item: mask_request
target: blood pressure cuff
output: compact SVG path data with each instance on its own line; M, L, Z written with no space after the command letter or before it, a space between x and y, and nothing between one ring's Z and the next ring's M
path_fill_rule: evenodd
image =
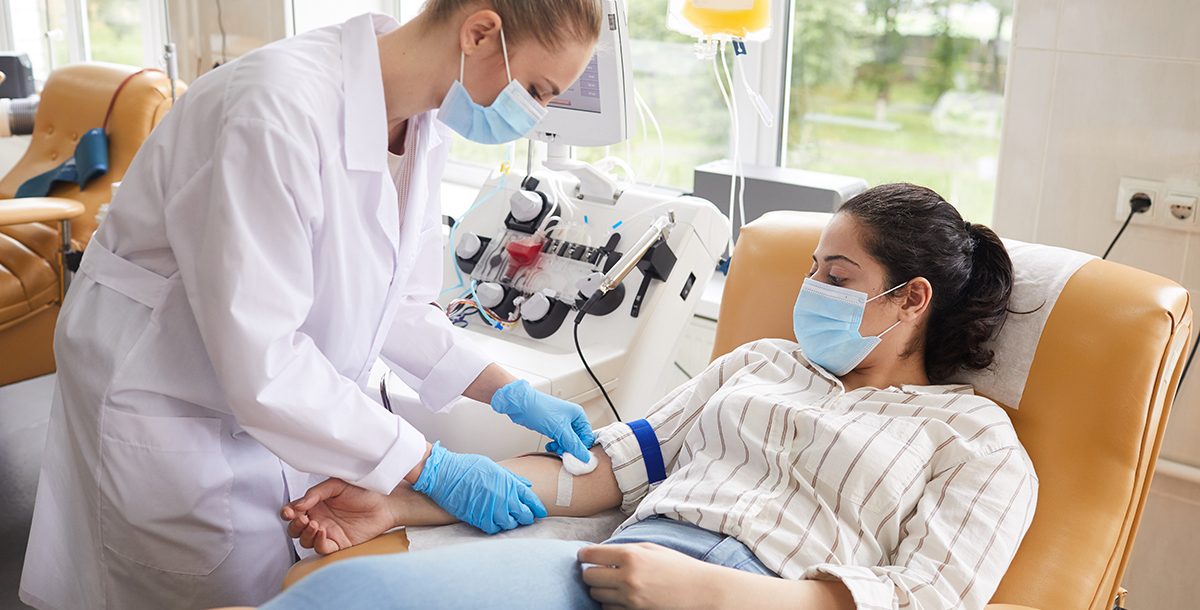
M643 462L647 471L648 481L652 485L665 479L666 475L664 462L658 438L652 427L644 418L626 423L637 440L643 456Z
M88 131L81 137L73 156L56 168L28 180L18 187L15 198L46 197L57 183L66 182L78 184L81 191L93 180L107 173L109 166L109 153L107 136L103 128L96 128Z

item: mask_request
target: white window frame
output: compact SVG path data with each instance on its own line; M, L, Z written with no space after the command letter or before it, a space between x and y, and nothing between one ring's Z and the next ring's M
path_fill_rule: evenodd
M0 49L7 50L11 50L15 49L15 35L12 28L12 14L9 0L0 0L0 17L4 17L0 22Z
M425 0L391 0L389 13L402 23L414 16L420 9ZM286 37L296 36L295 4L294 0L282 0L284 15Z
M71 64L91 60L90 36L87 21L87 0L66 0L66 5L64 41L68 46L68 60ZM143 65L161 67L163 63L162 51L166 41L165 22L162 0L140 0L143 19ZM15 49L15 40L11 4L9 0L0 0L0 49L11 50ZM49 42L48 50L51 63L54 56L54 42ZM51 69L60 67L52 64Z
M141 0L141 9L145 29L143 31L143 65L165 68L165 46L167 42L167 13L162 0Z
M81 33L86 35L85 29L80 28L82 13L75 3L69 2L67 7L65 40L69 43L68 54L68 62L80 61L82 57L86 57L86 42L78 42L78 38ZM0 0L0 49L12 51L16 49L16 39L13 27L14 18L10 0ZM49 33L43 30L41 34L51 71L56 67L54 63L55 51L55 42L49 39ZM39 27L45 27L43 22Z
M66 0L66 29L65 36L69 51L68 56L71 63L91 61L89 28L87 26L87 13L86 0Z
M773 30L769 39L760 43L747 43L749 54L744 58L733 62L735 83L734 89L739 104L740 150L745 164L782 167L786 164L786 144L790 102L788 98L791 69L791 50L795 0L783 0L772 3ZM470 186L481 186L492 169L450 160L447 165L444 180ZM741 85L741 73L743 69L747 70L746 77L751 86L758 92L775 115L774 125L768 127L763 124ZM414 15L422 2L414 0L397 0L398 11L408 8ZM727 155L732 159L734 143L730 137ZM398 12L404 19L413 16L406 12Z
M773 125L767 126L760 119L741 85L741 74L735 74L735 93L738 97L739 123L741 134L741 151L746 163L764 166L783 166L785 162L787 125L789 105L788 93L791 68L791 40L795 0L773 2L773 26L770 38L764 42L747 44L749 54L742 60L735 61L735 72L747 68L746 79L760 95L775 115ZM731 141L729 155L733 154Z

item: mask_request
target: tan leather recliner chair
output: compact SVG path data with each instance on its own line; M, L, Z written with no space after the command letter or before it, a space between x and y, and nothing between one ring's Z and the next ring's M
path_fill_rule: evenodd
M85 63L67 66L52 72L42 92L30 146L17 164L0 181L0 386L54 372L52 345L54 326L69 276L63 273L62 254L63 246L85 247L95 229L99 206L111 200L111 183L120 181L138 149L172 106L169 80L160 72L146 72L133 77L117 96L107 130L109 141L109 171L80 190L77 185L58 184L48 198L11 199L24 181L57 167L73 155L80 136L89 129L101 127L117 86L138 69L114 64ZM61 221L69 221L71 243L62 239Z
M1051 313L1038 345L1019 411L1008 410L1019 436L1033 461L1040 480L1038 506L1030 529L992 602L1046 610L1110 610L1113 606L1131 551L1186 353L1193 320L1188 291L1174 282L1149 273L1107 261L1095 260L1083 266L1068 282ZM744 343L767 337L792 337L792 308L828 215L793 212L770 213L743 229L726 285L713 357L725 354Z
M1053 308L1037 348L1020 409L1009 412L1021 440L1033 461L1041 482L1035 519L988 610L1015 610L1026 606L1043 610L1110 610L1117 596L1145 502L1171 404L1174 399L1193 321L1188 291L1171 280L1118 264L1098 260L1085 264L1068 283ZM714 359L761 337L792 338L792 309L828 214L776 211L743 228L725 287L713 355ZM288 584L331 562L356 556L401 552L408 546L402 530L326 557L301 562L288 573Z

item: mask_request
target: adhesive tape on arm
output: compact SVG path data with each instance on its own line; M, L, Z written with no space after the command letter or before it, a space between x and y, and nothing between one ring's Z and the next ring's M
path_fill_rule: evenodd
M596 469L598 460L593 455L589 454L589 459L586 463L581 461L569 452L562 455L563 469L574 476L579 476L588 474L592 472Z
M573 475L569 474L565 468L559 469L557 484L558 482L555 505L562 507L570 507L573 493Z

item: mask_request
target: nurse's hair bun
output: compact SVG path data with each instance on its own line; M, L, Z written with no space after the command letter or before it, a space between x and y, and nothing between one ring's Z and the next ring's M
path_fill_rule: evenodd
M593 44L600 36L605 13L601 0L427 0L424 10L437 22L441 22L458 15L460 11L490 9L500 15L508 44L516 44L531 37L550 50L559 50L564 44L580 41Z
M956 208L931 189L906 183L875 186L849 201L838 211L852 216L865 231L864 241L869 252L887 271L889 288L922 276L930 282L933 292L927 326L921 343L910 347L910 352L923 348L926 372L934 383L950 381L959 371L985 369L993 363L994 352L985 345L1001 328L1008 314L1013 281L1012 262L1000 238L989 227L965 221Z

